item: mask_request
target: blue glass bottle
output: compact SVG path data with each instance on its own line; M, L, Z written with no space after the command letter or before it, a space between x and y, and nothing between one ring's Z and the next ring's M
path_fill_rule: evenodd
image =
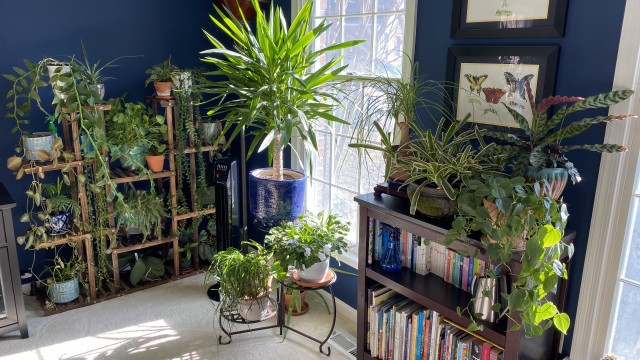
M392 231L387 242L386 248L385 248L381 262L382 269L388 272L396 272L402 270L402 262L398 244L399 237L396 231Z

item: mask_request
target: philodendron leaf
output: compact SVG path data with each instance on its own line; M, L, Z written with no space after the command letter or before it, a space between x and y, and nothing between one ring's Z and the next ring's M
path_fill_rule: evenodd
M553 318L557 313L558 315L558 310L556 306L552 303L551 302L547 302L541 306L538 306L536 310L534 321L536 324L540 324L540 322Z
M131 270L130 277L129 279L132 285L136 286L139 282L144 277L145 271L145 264L143 259L142 258L138 258Z
M554 260L552 264L555 274L560 277L563 277L564 270L563 265L559 260Z
M473 331L477 331L481 330L481 328L476 322L471 322L467 328L467 330L473 332Z
M553 322L556 328L564 334L566 335L566 334L571 322L569 316L565 313L561 313L553 317Z
M553 246L559 243L562 237L562 235L560 231L551 225L548 225L548 224L543 227L546 229L546 233L543 239L543 246L546 248Z
M508 304L509 308L515 310L521 310L524 305L526 300L527 294L526 290L520 288L515 290L514 290L510 296L509 295Z

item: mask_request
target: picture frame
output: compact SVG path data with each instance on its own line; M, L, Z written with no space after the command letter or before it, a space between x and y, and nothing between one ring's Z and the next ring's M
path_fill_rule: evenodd
M462 120L470 114L469 123L483 124L483 128L495 130L515 129L519 127L506 107L516 110L531 123L532 112L526 89L527 85L530 87L536 103L553 94L559 48L555 46L458 46L449 48L447 68L447 80L452 84L450 96L453 100L456 120Z
M453 0L452 26L451 35L454 39L465 38L513 38L536 37L560 37L564 36L565 21L567 10L567 0Z

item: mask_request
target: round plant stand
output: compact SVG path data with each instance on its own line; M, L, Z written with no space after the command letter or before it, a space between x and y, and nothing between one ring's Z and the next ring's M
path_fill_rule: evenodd
M287 329L318 343L319 343L319 350L323 355L330 356L331 352L331 348L327 345L326 350L324 348L334 330L336 319L336 301L332 286L337 279L336 273L330 268L326 277L320 283L310 283L297 279L295 272L292 276L293 283L287 284L284 282L278 280L280 284L279 293L279 298L283 300L287 288L294 290L305 291L315 291L327 288L331 296L333 308L333 313L331 327L327 335L324 339L317 339L290 326L285 322L287 313L284 308L284 301L278 302L279 308L278 312L280 327L280 335L283 335L283 329Z

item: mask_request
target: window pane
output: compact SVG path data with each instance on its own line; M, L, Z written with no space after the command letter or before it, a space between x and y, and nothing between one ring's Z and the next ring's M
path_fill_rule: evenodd
M353 47L345 49L342 64L349 65L348 72L359 74L371 74L371 62L372 22L372 17L368 16L351 16L343 18L343 26L344 40L366 40L365 42Z
M363 92L362 87L363 83L359 81L348 81L340 85L341 91L336 94L336 96L340 102L336 107L333 114L342 119L346 120L349 124L342 124L334 123L334 133L351 136L353 131L351 124L353 124L359 113L363 99Z
M313 4L315 12L315 16L318 17L335 16L340 14L340 1L332 0L316 0Z
M359 181L358 177L359 161L357 149L347 147L350 142L350 138L343 136L336 136L335 151L334 149L335 159L334 169L335 175L333 184L346 188L355 192L357 192L359 188Z
M640 323L640 289L634 286L626 284L622 284L622 289L618 301L617 308L616 323L613 332L612 352L623 359L638 359L640 356L640 332L638 326Z
M365 193L372 192L376 184L384 181L384 174L385 162L382 153L378 151L372 151L366 152L362 151L361 159L362 173L360 184L360 193Z
M373 0L345 0L345 8L344 15L351 15L369 13L373 12Z
M380 75L399 78L402 74L401 68L402 68L404 33L405 22L404 24L404 14L395 14L391 15L382 15L376 16L375 29L375 49L374 68L376 75Z
M328 182L330 181L331 163L332 158L331 137L329 133L323 132L316 132L317 139L318 145L318 152L314 159L314 166L315 166L313 174L314 178L322 179Z
M640 282L640 212L638 211L639 199L635 198L634 202L635 216L635 220L629 236L631 237L628 241L628 249L626 249L626 266L624 270L624 277L635 281Z
M356 203L353 199L357 194L353 192L346 191L339 189L334 189L333 194L332 211L342 220L351 222L350 241L355 242L357 241L356 237L357 221L358 220Z
M340 42L342 41L341 36L341 29L342 27L340 18L328 18L326 21L326 25L332 24L328 29L315 40L314 45L314 49L322 49ZM318 60L314 65L314 70L319 68L331 60L338 58L342 53L339 51L331 51L320 56ZM318 26L322 21L324 19L316 19L314 22L314 26Z
M330 205L331 191L330 186L319 181L315 180L308 183L307 196L307 209L313 213L317 213L320 211L327 211L330 209Z
M380 12L391 11L397 11L404 10L405 4L405 0L377 0L376 9L376 11Z

